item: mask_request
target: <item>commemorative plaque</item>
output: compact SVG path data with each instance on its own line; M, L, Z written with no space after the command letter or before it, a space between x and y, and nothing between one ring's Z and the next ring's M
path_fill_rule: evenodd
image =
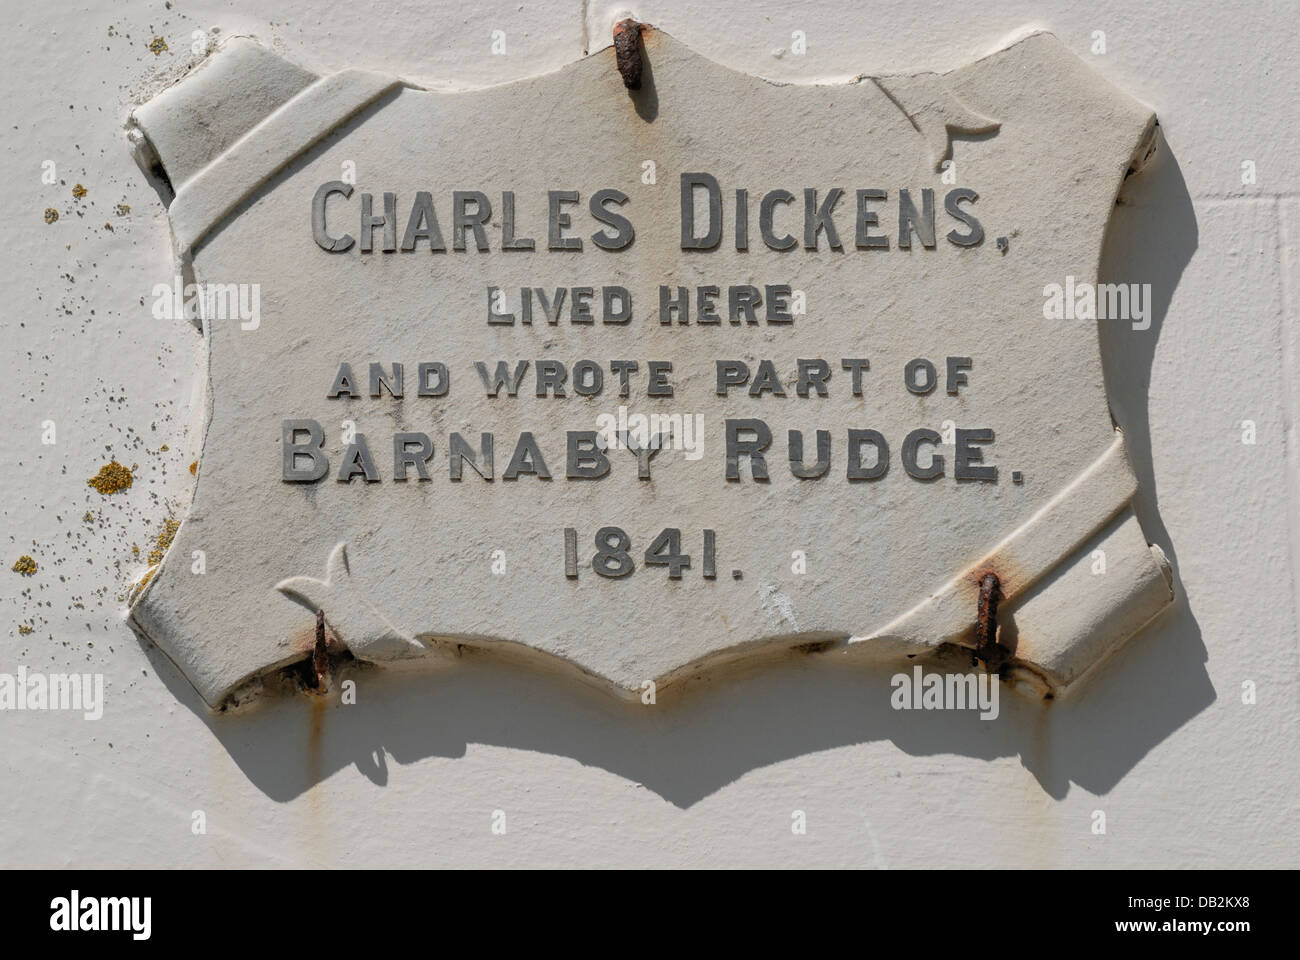
M821 656L898 658L954 643L1044 694L1061 692L1171 602L1169 569L1132 514L1135 480L1107 405L1095 320L1052 315L1047 290L1095 285L1101 242L1120 184L1153 150L1157 127L1149 110L1104 82L1049 34L1033 33L951 73L872 77L837 85L779 85L716 65L661 32L623 24L620 43L548 76L470 92L439 93L366 71L316 77L249 40L236 40L135 114L137 149L175 191L169 210L179 281L198 302L207 362L194 500L166 555L132 600L132 623L166 652L213 707L313 651L319 614L335 651L380 664L452 667L467 649L523 655L630 697L735 659L798 647Z

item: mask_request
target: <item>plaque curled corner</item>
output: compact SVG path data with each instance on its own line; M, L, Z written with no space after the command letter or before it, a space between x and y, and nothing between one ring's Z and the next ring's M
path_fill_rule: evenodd
M360 583L352 575L347 558L346 543L338 542L329 555L325 580L300 576L282 580L276 586L276 590L316 611L324 611L326 620L337 638L357 659L373 662L405 660L424 656L430 652L428 647L394 627L366 601Z
M900 647L917 653L948 644L973 648L976 604L981 577L990 572L998 574L1003 600L999 614L998 643L1011 651L1005 674L1018 689L1045 697L1058 697L1173 603L1173 570L1161 547L1147 542L1130 502L1137 491L1123 435L1117 428L1113 445L1029 520L916 607L880 629L848 639L843 652L871 658Z

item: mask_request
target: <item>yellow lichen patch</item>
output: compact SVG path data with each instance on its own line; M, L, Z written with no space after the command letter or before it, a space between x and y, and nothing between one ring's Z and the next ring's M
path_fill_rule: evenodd
M27 576L33 575L38 569L38 565L30 555L21 555L11 569L19 574Z
M116 214L119 216L125 216L129 214L131 209L130 205L121 203L116 206Z
M151 580L157 568L150 567L147 571L136 585L132 588L131 595L132 599L144 590Z
M162 559L166 551L170 547L179 528L181 522L169 517L164 522L163 530L158 534L155 547L148 556L148 561L151 567L157 565Z
M88 484L102 494L107 495L125 490L132 485L133 477L131 470L114 460L107 464L102 466L96 476L87 480Z
M156 539L156 546L148 555L149 566L147 571L131 589L132 600L143 591L152 579L167 550L171 545L181 524L179 520L169 517L164 520L164 524Z
M169 446L166 444L162 444L160 448L160 452L166 452L169 450Z
M57 210L53 208L46 208L44 212L44 219L47 224L52 224L60 218Z
M33 626L26 624L21 624L18 628L19 634L25 636L31 634L34 630Z
M87 195L87 189L82 184L78 183L72 188L72 197L79 199Z
M93 523L95 520L93 513L89 511L86 511L82 518L83 522L88 523Z
M169 48L164 38L155 36L149 44L149 49L157 56Z
M197 461L195 461L190 464L189 468L189 472L193 475L197 476Z

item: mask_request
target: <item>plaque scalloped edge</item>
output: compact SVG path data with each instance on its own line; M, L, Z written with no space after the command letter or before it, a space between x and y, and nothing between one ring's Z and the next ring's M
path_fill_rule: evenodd
M800 646L821 655L892 661L950 645L970 647L981 574L998 571L1005 605L1024 624L1050 624L1055 637L1051 642L1022 640L1006 674L1039 695L1056 695L1068 689L1120 644L1171 605L1173 575L1162 550L1146 543L1131 506L1137 485L1118 428L1112 446L1029 519L923 601L885 625L866 634L815 642L787 634L731 647L655 678L660 687L762 649L786 651ZM183 263L194 245L238 208L239 202L319 140L294 135L302 126L277 109L235 140L213 163L178 185L169 213L175 251ZM346 543L338 542L313 570L276 582L277 591L323 613L336 639L358 659L378 663L431 665L456 659L460 645L475 638L404 633L373 606L348 564ZM936 170L951 156L951 134L980 134L997 130L1000 122L970 109L947 88L943 73L923 73L909 76L859 77L851 82L871 81L897 106L920 136ZM361 71L345 71L312 82L291 96L296 106L317 118L316 129L327 131L404 83L400 80ZM1091 541L1111 545L1129 558L1148 554L1149 564L1132 566L1132 577L1078 577L1088 558L1078 551ZM147 105L135 113L135 148L171 122L162 110ZM1154 150L1159 130L1153 116L1134 151L1131 168L1140 170ZM272 663L222 692L216 707L248 684L301 658L300 652ZM150 629L136 614L151 585L146 581L133 593L128 614L135 629L147 637ZM576 666L537 649L494 637L493 650L521 649L556 664ZM204 430L210 425L210 385L205 364ZM580 675L609 689L608 683L577 666ZM631 700L640 691L614 686L615 691ZM994 57L1037 31L1001 46ZM245 56L247 46L231 46L235 56ZM763 597L779 608L781 596ZM608 47L590 57L609 56Z

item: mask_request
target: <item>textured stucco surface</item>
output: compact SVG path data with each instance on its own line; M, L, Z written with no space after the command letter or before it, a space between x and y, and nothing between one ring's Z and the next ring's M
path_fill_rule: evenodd
M1293 866L1298 864L1296 550L1295 314L1300 285L1295 21L1283 4L1149 6L1028 3L648 4L632 10L723 65L775 79L804 82L962 65L1028 25L1050 29L1099 72L1160 116L1165 148L1114 215L1101 278L1153 284L1157 307L1150 331L1104 326L1101 339L1114 416L1125 432L1142 487L1136 504L1146 532L1172 558L1177 607L1118 653L1077 697L1048 707L1004 695L996 724L966 714L893 712L882 695L890 670L799 657L730 672L654 708L629 706L532 667L473 657L442 675L368 677L358 706L313 705L306 697L274 698L248 714L211 717L178 671L126 628L123 599L169 510L183 514L192 488L200 341L191 325L150 316L150 289L172 275L165 209L125 149L126 116L193 64L192 30L252 35L317 74L355 67L395 74L435 89L478 87L552 71L602 45L619 7L603 4L387 4L380 21L371 5L275 4L106 3L7 8L3 221L11 268L0 277L10 396L4 431L1 669L103 672L108 702L100 722L65 713L0 713L0 863L7 865L396 865ZM111 456L140 467L131 490L105 498L84 483ZM41 564L30 579L7 570L20 553ZM507 55L491 56L492 30L506 31ZM807 55L789 52L793 30L807 33ZM41 183L43 161L55 161L60 183ZM43 421L57 423L58 443L41 445ZM807 835L791 834L792 811L805 811ZM1241 184L1242 161L1254 160L1258 182ZM1242 444L1242 420L1254 421L1258 442ZM205 811L207 834L191 833L193 811ZM1092 833L1094 810L1106 812L1107 834ZM1258 703L1242 703L1242 682L1256 684ZM1106 31L1106 54L1091 53L1096 30ZM496 810L506 812L507 833L491 832Z

